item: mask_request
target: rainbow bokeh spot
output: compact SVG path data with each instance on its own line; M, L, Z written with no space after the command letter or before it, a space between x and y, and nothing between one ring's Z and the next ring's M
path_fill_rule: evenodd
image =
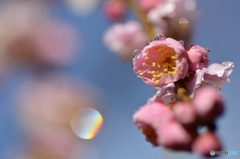
M73 132L79 137L85 139L93 139L99 132L103 124L103 118L101 114L96 110L92 108L82 108L74 114L73 115L70 121L70 125Z

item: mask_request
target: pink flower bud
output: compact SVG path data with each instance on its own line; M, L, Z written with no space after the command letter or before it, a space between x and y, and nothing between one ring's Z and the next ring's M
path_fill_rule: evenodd
M215 119L218 116L222 114L224 110L224 106L223 101L219 93L217 90L211 87L202 87L204 88L200 88L196 93L195 97L193 101L194 108L197 114L205 120L207 121L211 121Z
M206 156L210 156L210 151L212 150L216 151L220 151L222 148L221 143L219 139L216 135L215 133L211 132L206 132L208 133L199 136L194 142L192 146L192 151L193 151L201 155Z
M171 149L176 150L189 150L191 149L191 145L195 136L195 133L184 128L181 124L176 121L171 121L164 123L164 124L158 133L161 135L158 141L158 143L160 143L164 146Z
M138 77L142 78L145 83L149 85L157 87L161 87L168 84L176 81L185 77L187 73L188 69L187 54L180 42L170 38L166 38L166 39L157 40L152 42L141 51L141 53L137 54L133 60L134 70Z
M105 12L108 17L113 20L117 20L121 18L125 15L126 9L126 5L124 1L125 0L110 0L106 3L105 8Z
M146 136L146 140L152 143L153 146L158 146L160 145L159 140L158 138L160 137L158 133L161 128L161 125L166 122L173 119L173 115L170 109L165 105L159 102L153 102L153 103L146 105L142 107L134 114L133 119L135 123L142 133Z
M173 110L175 117L177 120L179 122L184 125L186 125L193 124L196 120L196 116L195 111L193 107L194 106L188 103L184 103L178 102L178 103L174 105Z
M208 54L205 48L202 47L197 45L193 45L195 46L191 46L189 50L187 51L189 58L189 67L191 71L196 71L197 69L201 69L207 67L208 64L210 60L209 59Z

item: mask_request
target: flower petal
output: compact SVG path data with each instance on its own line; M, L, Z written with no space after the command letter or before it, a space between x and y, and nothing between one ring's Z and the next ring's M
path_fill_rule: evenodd
M141 53L134 58L133 61L134 68L133 69L137 76L143 79L144 82L149 85L157 87L162 87L170 83L172 83L180 79L182 79L186 76L188 69L187 54L180 42L170 38L166 38L165 40L154 41L152 42L141 51Z
M224 63L220 64L215 63L209 66L206 73L205 72L204 79L205 81L211 84L214 84L220 86L225 83L230 82L230 76L233 70L234 66L235 65L231 62L222 62Z
M153 97L148 100L148 103L151 103L155 101L161 101L166 104L172 99L176 98L176 96L175 85L172 83L169 84L161 88L157 88L156 91L156 92Z

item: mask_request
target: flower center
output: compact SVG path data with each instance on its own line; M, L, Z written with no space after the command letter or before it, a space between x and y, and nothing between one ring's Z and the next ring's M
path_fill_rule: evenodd
M148 50L148 54L145 55L145 60L148 62L141 64L144 66L150 66L149 70L146 73L150 75L151 75L151 80L155 82L157 84L161 83L160 82L161 77L167 74L168 75L172 75L176 73L176 60L177 58L176 53L173 48L168 47L165 45L161 45L156 47L151 48ZM144 73L142 72L140 72L140 75Z

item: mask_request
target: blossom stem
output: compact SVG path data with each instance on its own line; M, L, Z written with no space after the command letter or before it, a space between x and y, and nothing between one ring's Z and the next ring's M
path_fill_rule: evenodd
M209 130L210 131L214 131L212 132L216 131L217 127L215 123L211 123L207 124L207 126Z
M175 81L175 85L177 89L177 94L178 98L185 102L189 102L187 103L191 102L191 100L188 94L181 81L177 81L176 83Z
M137 16L138 18L141 22L143 26L144 26L149 38L149 40L152 40L154 38L155 34L155 32L152 24L148 21L146 13L140 8L136 0L127 0L128 3L131 7Z

